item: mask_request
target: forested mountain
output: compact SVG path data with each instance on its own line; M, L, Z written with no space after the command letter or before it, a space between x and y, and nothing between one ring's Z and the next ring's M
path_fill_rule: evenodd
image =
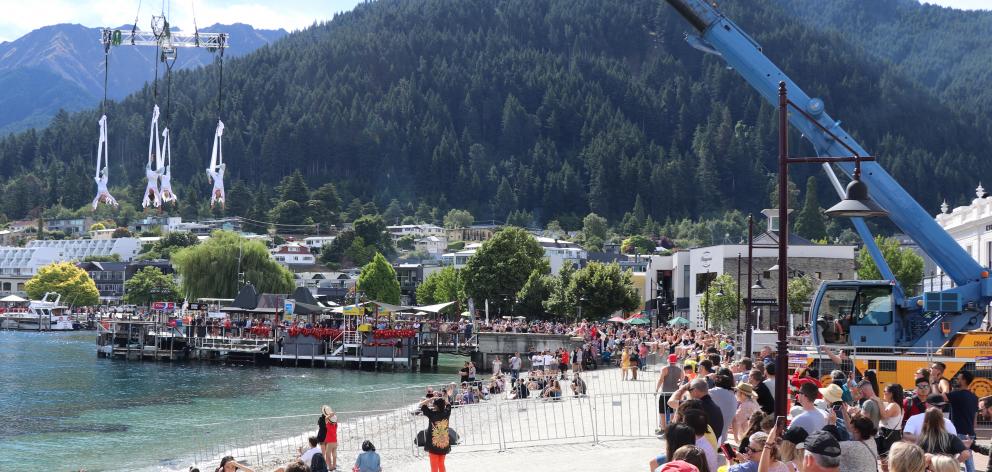
M682 34L691 28L663 2L582 0L379 0L288 37L244 57L225 62L223 108L230 213L263 219L281 198L272 189L293 170L301 170L311 188L333 181L346 203L356 197L384 208L395 198L408 210L418 207L466 208L479 218L503 220L510 212L526 210L540 223L553 219L576 221L591 210L617 223L629 212L654 221L716 215L731 207L754 212L768 205L776 153L774 110L720 60L688 47ZM720 6L764 47L764 51L809 93L824 98L828 110L925 206L935 211L941 200L962 201L991 169L989 120L961 113L894 66L876 60L838 34L811 29L770 2L729 1ZM0 176L7 176L0 208L11 219L57 204L79 209L92 199L98 111L59 115L47 129L19 134L0 141ZM209 188L204 175L217 116L218 67L176 73L173 91L173 179L183 215L205 214ZM152 98L148 87L109 108L112 193L123 202L139 203ZM795 183L821 171L815 166L793 166ZM285 214L286 222L318 217L303 210ZM821 202L837 199L824 180Z
M851 0L775 0L788 12L806 21L809 26L840 34L844 41L864 49L870 55L889 62L902 73L917 80L947 101L986 115L992 112L992 11L965 11L921 3L917 0L875 0L871 1Z
M74 111L94 107L103 96L104 75L103 52L100 29L74 24L58 24L37 29L13 41L0 43L0 90L5 91L0 97L0 134L44 125L61 109ZM108 95L115 99L121 99L138 90L155 77L155 48L123 46L112 49L108 82ZM249 53L286 35L286 30L256 30L251 25L239 24L228 25L216 24L199 30L203 32L227 32L233 37L225 57L235 57ZM183 49L178 52L174 70L189 69L212 63L215 56L203 49ZM130 32L132 25L125 25L120 28L125 34ZM163 75L165 69L160 66L158 74Z

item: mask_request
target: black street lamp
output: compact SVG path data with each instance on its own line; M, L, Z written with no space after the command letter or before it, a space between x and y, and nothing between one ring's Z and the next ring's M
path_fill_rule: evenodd
M785 81L779 83L779 105L778 109L779 127L779 170L778 175L779 223L778 266L788 269L788 164L793 163L821 163L854 162L855 169L844 199L825 212L830 216L863 217L884 216L887 212L868 198L868 189L860 180L862 160L875 160L870 156L861 156L842 139L837 136L808 113L788 99ZM790 157L788 149L788 115L790 106L851 153L851 156L835 157ZM787 373L788 365L787 320L788 307L787 286L788 270L778 270L778 330L775 389L775 414L783 417L787 415Z

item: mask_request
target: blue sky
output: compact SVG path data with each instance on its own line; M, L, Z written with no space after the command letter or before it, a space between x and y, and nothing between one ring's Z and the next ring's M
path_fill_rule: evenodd
M360 0L171 0L171 23L181 28L192 29L192 7L196 10L197 25L240 22L267 29L285 28L289 30L299 29L310 25L313 21L330 19L335 12L351 10ZM132 22L138 7L139 0L0 0L4 12L0 17L0 42L13 40L39 27L60 23L79 23L89 27L116 26ZM922 0L929 3L966 9L992 9L992 0ZM144 0L141 4L140 25L148 25L152 11L161 11L162 1Z

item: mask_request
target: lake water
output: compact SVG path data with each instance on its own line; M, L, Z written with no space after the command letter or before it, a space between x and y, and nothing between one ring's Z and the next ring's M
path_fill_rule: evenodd
M339 412L390 409L413 403L423 391L411 386L447 382L455 379L459 357L443 358L439 372L422 373L311 368L224 366L195 363L160 363L97 359L94 332L46 333L0 331L0 471L43 470L67 471L172 470L188 467L190 454L210 441L241 444L272 440L316 423L320 404L329 404ZM290 416L295 415L314 416L281 420L245 421L250 418Z

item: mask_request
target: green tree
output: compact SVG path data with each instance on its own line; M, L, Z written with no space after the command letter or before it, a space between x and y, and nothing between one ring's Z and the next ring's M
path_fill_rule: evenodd
M708 286L700 300L700 309L709 320L709 324L715 329L727 331L740 315L738 311L738 287L733 277L729 274L719 274Z
M452 267L446 267L438 271L431 273L417 289L416 294L418 304L435 304L455 301L459 302L461 306L465 306L467 302L467 297L465 289L465 283L460 270Z
M120 255L116 253L112 254L106 255L96 255L83 257L80 261L83 262L120 262L121 260Z
M355 220L353 224L356 235L362 238L365 244L370 246L374 246L375 250L389 257L395 254L395 249L382 216L378 215L366 215Z
M906 294L911 295L915 292L922 280L924 260L910 248L902 248L898 240L894 238L876 236L875 241L888 265ZM881 280L882 278L877 266L867 250L863 249L858 253L857 264L858 278L862 280Z
M640 254L650 254L654 252L656 247L655 242L646 237L639 235L634 235L623 240L621 244L621 252L624 254L633 254L636 252Z
M289 293L294 287L292 273L272 259L266 246L262 242L247 240L233 232L225 231L214 231L209 239L203 243L181 249L173 254L172 262L182 281L182 291L191 299L208 297L217 298L234 298L239 289L239 271L244 273L244 280L254 285L260 293Z
M506 177L503 177L497 189L492 205L493 216L497 219L501 220L505 220L511 212L517 208L518 202L516 193Z
M408 251L414 249L415 245L416 237L413 235L409 234L403 236L397 240L396 245L397 248Z
M350 262L352 266L363 266L371 262L376 254L380 254L376 250L375 246L366 244L364 239L360 236L356 236L351 240L351 244L344 251L341 262Z
M449 229L460 228L465 228L471 226L474 222L474 217L468 210L454 209L450 209L443 220L444 227Z
M553 276L549 289L549 293L548 297L544 302L544 309L549 313L557 317L566 318L577 316L576 307L578 299L572 298L573 294L569 290L571 279L576 270L575 266L569 261L564 263L557 275Z
M824 216L819 205L817 194L817 186L815 177L811 176L807 180L805 200L803 207L796 219L794 228L797 234L811 240L820 240L827 237L827 230Z
M390 203L387 207L382 216L388 225L396 225L400 223L404 215L398 199L392 199Z
M381 253L376 253L371 261L363 267L357 283L358 289L364 291L367 297L371 300L394 304L400 304L400 285L395 270Z
M789 280L787 288L789 309L792 314L798 314L802 313L804 306L810 303L814 288L814 284L812 278L808 276L801 276Z
M583 236L583 240L590 249L601 249L603 244L607 241L609 229L608 224L606 219L594 213L589 213L583 220L583 226L582 230Z
M463 271L467 295L480 302L487 299L492 303L502 303L503 297L511 297L523 287L529 276L535 269L547 267L543 249L534 237L521 228L513 227L506 227L497 232L492 238L484 242L474 255L470 257Z
M545 273L540 269L535 269L530 275L522 288L516 294L516 304L512 312L531 318L544 318L546 313L544 305L544 301L549 298L555 279L554 277Z
M310 199L310 191L302 174L298 168L293 173L288 176L284 177L280 183L278 188L280 200L284 202L289 201L294 201L299 204L303 204Z
M90 228L90 231L100 231L106 229L106 227L102 222L99 222L92 224Z
M117 227L112 234L112 238L120 238L131 237L132 235L131 231L124 227Z
M608 315L617 311L629 312L637 309L640 304L640 300L631 280L631 272L627 270L622 270L617 263L604 264L594 261L578 270L571 276L568 289L570 298L577 301L582 299L583 317L595 318Z
M269 219L276 223L290 225L296 225L303 224L305 215L303 207L296 200L286 200L278 203L269 211L268 215Z
M313 192L311 199L322 202L324 209L334 215L339 215L341 211L342 201L333 183L326 183Z
M164 274L158 267L146 266L137 272L125 282L125 294L124 298L126 303L145 306L149 305L154 301L177 301L182 299L178 286L172 276Z
M94 282L86 271L69 262L58 262L39 268L36 274L25 283L25 290L31 299L39 300L48 292L59 293L62 303L74 306L84 306L95 305L99 303L99 293Z

